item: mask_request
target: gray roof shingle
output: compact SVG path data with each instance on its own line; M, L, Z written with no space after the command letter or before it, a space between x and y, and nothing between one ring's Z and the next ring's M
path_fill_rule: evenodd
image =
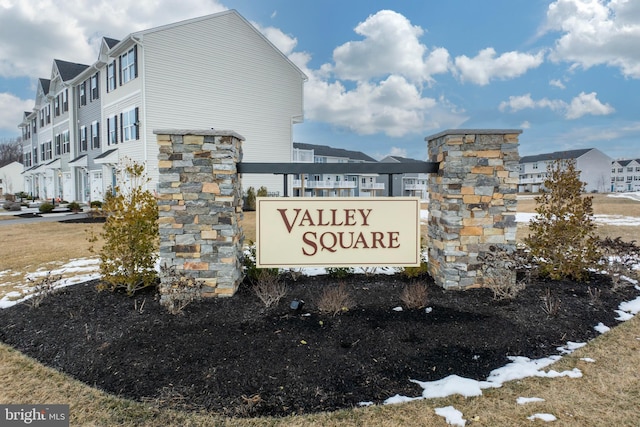
M68 81L72 79L89 67L88 65L76 63L69 62L57 59L54 60L54 61L58 70L63 81Z
M563 151L556 152L522 157L521 158L519 163L530 163L540 161L558 160L571 159L576 159L582 156L594 148L590 148L588 149L583 149Z
M314 150L314 154L320 156L337 157L368 162L377 162L376 160L365 154L359 151L355 151L340 149L322 145L318 145L295 142L293 144L294 148L308 150Z

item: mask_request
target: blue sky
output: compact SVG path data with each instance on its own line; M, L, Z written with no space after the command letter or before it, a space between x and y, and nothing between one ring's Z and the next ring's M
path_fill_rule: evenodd
M346 0L302 1L280 0L108 0L1 0L0 5L0 139L17 135L21 112L32 109L37 77L49 78L53 58L89 64L96 60L98 42L102 36L121 39L131 32L228 9L237 9L310 77L305 86L305 123L294 126L294 141L360 150L378 159L393 154L424 160L426 155L425 137L450 128L491 128L522 129L519 152L524 155L583 148L597 148L613 158L640 158L640 0L476 0L418 1Z

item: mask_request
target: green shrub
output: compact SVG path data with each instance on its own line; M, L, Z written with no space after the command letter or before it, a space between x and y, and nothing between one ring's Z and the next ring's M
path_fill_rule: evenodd
M81 207L79 203L74 201L69 203L68 202L67 208L74 212L77 212L81 210Z
M47 202L40 204L39 211L42 213L49 213L53 211L54 207L54 205L48 202Z
M247 190L244 202L244 210L249 211L255 211L256 209L256 197L255 190L253 187L249 187Z
M268 196L268 192L266 187L262 186L258 189L256 196L259 197L266 197Z
M125 184L115 187L115 192L106 194L103 208L106 218L101 237L105 240L99 255L102 281L100 288L109 290L124 289L128 295L133 295L137 290L157 284L157 277L154 267L157 256L159 228L157 220L158 210L155 196L143 187L149 180L144 171L144 166L133 162L129 162L118 169L119 181Z
M94 200L90 202L90 207L95 209L99 209L102 208L102 202L98 200Z
M354 269L350 267L327 267L326 270L329 276L333 278L342 279L346 278L354 274Z
M539 267L540 274L556 280L567 278L582 280L587 278L589 268L595 267L600 258L597 247L597 239L594 234L596 226L593 219L592 196L583 196L585 185L579 178L579 171L576 170L574 161L556 161L547 168L548 177L544 184L546 190L535 199L537 203L536 216L529 223L530 235L524 239Z

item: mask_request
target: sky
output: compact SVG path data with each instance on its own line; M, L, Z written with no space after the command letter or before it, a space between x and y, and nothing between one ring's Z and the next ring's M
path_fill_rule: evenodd
M469 0L427 1L395 0L303 1L281 0L91 0L0 0L0 140L18 136L22 113L33 108L37 78L50 78L53 59L90 64L96 61L99 43L103 36L120 39L135 31L234 8L253 24L309 77L305 84L304 123L294 125L294 141L361 151L379 160L388 154L427 160L426 137L448 129L521 129L520 150L521 156L595 147L614 159L640 157L640 5L638 0Z

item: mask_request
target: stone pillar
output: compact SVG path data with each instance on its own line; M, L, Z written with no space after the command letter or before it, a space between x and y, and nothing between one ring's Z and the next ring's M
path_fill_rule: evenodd
M429 161L440 162L438 173L430 175L429 182L428 259L429 271L436 283L445 288L466 288L485 284L481 258L495 247L510 251L515 250L516 238L516 225L517 191L519 176L518 136L522 130L483 130L462 129L446 131L427 137ZM511 279L515 284L515 273Z
M236 164L241 161L243 137L231 131L207 130L154 130L159 148L159 163L158 198L161 265L175 266L177 273L203 281L205 285L202 292L204 297L231 296L235 293L242 278L242 247L244 238L239 222L242 216L242 191Z

